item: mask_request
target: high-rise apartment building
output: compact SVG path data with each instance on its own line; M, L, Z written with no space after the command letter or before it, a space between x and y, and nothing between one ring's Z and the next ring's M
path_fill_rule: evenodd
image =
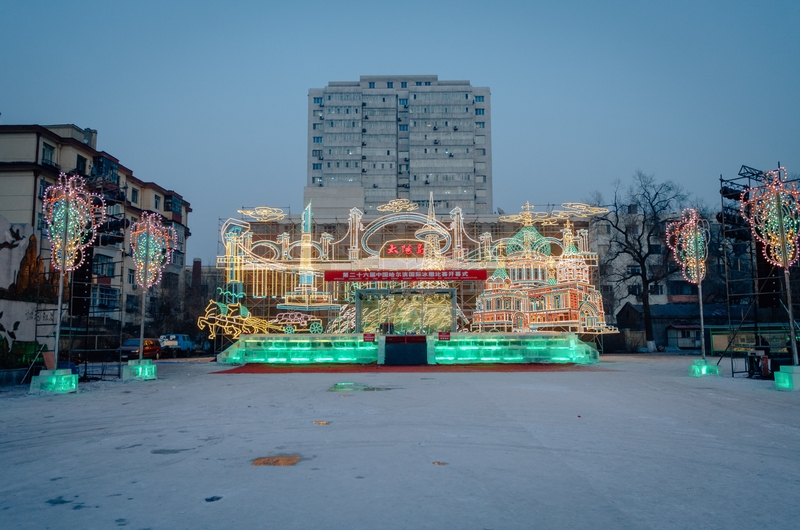
M367 215L376 213L376 207L395 199L407 199L427 208L432 191L435 207L446 211L459 206L464 214L492 214L491 98L489 88L473 87L469 81L444 81L433 75L403 76L363 76L355 82L330 82L326 88L309 90L307 183L304 192L304 204L313 199L314 216L320 219L346 218L351 208L358 207Z

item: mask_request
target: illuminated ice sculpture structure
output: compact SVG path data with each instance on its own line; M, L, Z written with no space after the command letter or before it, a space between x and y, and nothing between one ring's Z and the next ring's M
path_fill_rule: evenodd
M719 371L716 365L709 366L706 359L705 344L705 334L703 308L702 282L706 274L706 263L710 234L708 222L697 214L695 209L685 209L680 220L668 224L666 228L666 243L671 250L674 259L681 267L682 273L686 281L697 285L700 319L700 329L701 359L693 362L689 369L689 375L696 377L712 374L718 375Z
M133 260L136 266L135 276L136 282L142 289L139 360L128 360L128 366L123 367L123 379L148 380L156 378L156 366L148 359L143 359L144 347L144 334L147 291L161 281L163 268L170 263L172 252L176 246L177 234L173 228L163 225L161 216L155 213L143 212L139 221L132 224L130 230L130 242Z
M365 224L363 212L354 207L350 212L347 231L339 240L325 232L314 238L310 202L302 213L299 240L285 232L269 237L258 224L279 221L286 216L279 209L263 207L239 211L254 220L229 219L222 224L221 235L226 254L218 257L217 267L225 269L226 281L221 300L210 300L205 314L198 319L198 326L238 340L217 358L223 362L374 362L384 333L420 333L428 335L430 355L437 362L527 362L551 357L559 362L595 362L598 352L577 339L578 334L593 335L617 331L605 323L601 294L590 284L590 268L596 266L597 255L588 249L588 230L575 230L572 221L590 218L607 210L571 202L552 212L537 212L527 203L519 215L501 218L524 225L512 236L494 240L489 232L472 237L466 230L461 208L451 209L447 223L436 218L432 197L427 212L419 211L416 203L400 198L376 208L383 215ZM316 314L327 322L324 333L287 335L274 325L275 315L253 313L246 305L276 299L269 305L277 311ZM478 301L455 300L456 284L432 273L453 270L496 270ZM430 271L430 279L403 280L401 274L371 280L368 271ZM325 280L325 271L360 271L366 274L358 280L335 283ZM453 331L450 341L438 341L435 331ZM363 342L361 332L378 334L376 343ZM553 237L544 237L533 225L547 226ZM497 277L510 272L509 282L496 282ZM294 330L315 332L310 327ZM534 347L532 331L538 337Z
M77 375L73 375L69 369L58 370L58 358L60 342L60 333L63 311L63 293L66 273L75 270L83 264L85 257L84 250L91 245L97 235L97 228L105 221L106 213L103 197L89 192L82 177L60 173L58 184L46 188L43 199L43 215L48 227L47 235L51 245L51 254L53 267L60 272L54 350L54 370L42 370L31 382L31 391L68 392L77 392Z
M790 338L793 366L782 366L781 371L775 373L776 388L783 390L800 390L800 368L798 364L797 338L793 313L789 267L798 260L798 250L797 241L800 234L800 193L794 182L788 182L786 168L780 167L775 170L766 172L767 182L764 186L752 188L742 193L741 204L743 215L750 223L753 236L762 243L764 258L772 265L783 268L787 300L786 306L789 316Z

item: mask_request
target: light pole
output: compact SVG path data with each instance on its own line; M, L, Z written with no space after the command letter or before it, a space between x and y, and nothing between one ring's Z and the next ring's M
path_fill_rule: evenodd
M682 214L682 218L668 225L666 231L666 242L673 253L673 257L681 266L683 275L687 282L697 284L698 292L701 332L701 357L704 363L706 359L703 306L702 282L706 274L706 261L708 249L708 242L710 235L708 221L698 216L697 211L693 209L685 209Z
M795 323L793 313L789 267L798 260L797 241L800 229L800 213L799 209L800 193L794 184L786 181L786 168L781 167L766 173L768 181L765 185L745 191L742 196L741 206L744 217L750 222L753 236L763 243L763 253L766 260L773 265L783 268L786 287L787 309L789 317L790 337L793 365L798 366Z
M68 175L62 172L59 176L59 184L48 187L45 191L43 199L43 216L48 226L48 238L51 244L51 255L54 267L60 271L54 353L54 369L58 369L58 359L63 305L64 274L80 267L85 259L84 249L90 246L97 235L97 229L106 219L105 202L100 195L90 193L87 189L83 177L76 175Z

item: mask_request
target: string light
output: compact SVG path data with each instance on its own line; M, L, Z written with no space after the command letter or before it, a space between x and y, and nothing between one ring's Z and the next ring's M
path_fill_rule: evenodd
M83 177L76 175L67 175L62 172L59 176L59 184L48 187L45 191L43 201L43 215L48 227L48 238L51 243L51 251L52 261L56 269L66 272L79 268L85 260L84 249L90 246L97 236L97 229L106 219L105 203L102 197L87 190Z
M779 267L787 268L798 260L797 243L800 225L798 210L798 198L800 194L794 184L786 182L786 169L782 167L766 173L768 180L766 185L748 190L742 194L741 205L743 216L750 222L753 236L763 244L763 255L768 262Z
M706 277L706 260L708 252L708 241L710 235L708 221L698 216L695 209L685 209L680 220L668 224L666 230L666 243L672 251L675 261L681 265L683 277L690 283L698 284Z
M131 245L134 261L136 265L136 281L144 290L160 283L163 268L170 263L172 252L176 245L177 235L174 229L163 225L159 214L143 212L140 220L131 225Z

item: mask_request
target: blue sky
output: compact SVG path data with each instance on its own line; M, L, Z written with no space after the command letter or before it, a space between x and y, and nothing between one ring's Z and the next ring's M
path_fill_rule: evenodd
M271 205L300 212L305 179L307 90L333 81L357 80L360 75L399 74L437 74L442 79L464 79L492 89L494 206L514 213L526 200L539 205L583 200L594 189L609 195L614 179L627 180L637 169L679 182L707 204L718 204L719 175L734 176L742 164L768 170L781 162L792 173L800 173L800 2L683 2L510 2L496 1L316 2L53 2L5 0L0 10L0 124L70 123L99 130L98 147L119 158L138 177L175 190L191 202L189 255L209 263L216 254L218 218L234 217L241 206Z

